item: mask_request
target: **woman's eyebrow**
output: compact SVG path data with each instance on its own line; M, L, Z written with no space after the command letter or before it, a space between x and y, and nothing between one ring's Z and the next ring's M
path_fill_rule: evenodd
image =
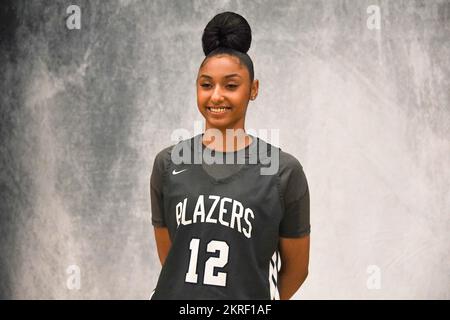
M230 74L225 76L224 78L238 77L242 77L238 74L234 73L235 74ZM212 79L212 77L206 74L203 74L199 77L203 77L207 78Z

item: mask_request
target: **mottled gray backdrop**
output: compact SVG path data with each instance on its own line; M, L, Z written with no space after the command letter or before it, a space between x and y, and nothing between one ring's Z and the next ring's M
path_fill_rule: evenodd
M150 220L149 177L156 152L171 144L170 134L179 127L193 132L195 122L202 120L196 106L195 77L202 59L201 36L206 23L219 12L232 10L245 16L253 30L253 41L249 54L255 62L255 77L260 80L259 97L249 105L247 129L280 129L279 146L299 159L309 180L311 199L311 257L309 277L295 298L383 299L450 298L450 64L450 1L184 1L3 1L1 7L0 83L1 93L1 147L0 178L1 240L0 298L121 299L146 299L155 285L160 270ZM66 8L73 3L81 8L81 29L68 30ZM367 6L379 5L381 16L380 29L369 29ZM78 269L80 282L74 281Z

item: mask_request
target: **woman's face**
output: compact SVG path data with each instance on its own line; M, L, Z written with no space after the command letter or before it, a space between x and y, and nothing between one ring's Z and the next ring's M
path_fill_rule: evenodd
M215 128L220 130L244 128L245 116L250 97L256 97L258 88L258 80L254 80L251 85L248 70L244 65L240 66L238 58L228 55L210 57L200 69L197 78L197 102L199 110L206 120L206 129Z

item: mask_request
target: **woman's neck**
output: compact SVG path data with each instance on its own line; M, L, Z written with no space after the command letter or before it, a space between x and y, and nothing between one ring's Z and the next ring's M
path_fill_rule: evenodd
M202 141L205 146L216 151L223 152L230 152L237 151L243 149L247 146L252 143L252 138L247 134L243 128L235 129L225 129L221 130L216 128L207 128L204 133Z

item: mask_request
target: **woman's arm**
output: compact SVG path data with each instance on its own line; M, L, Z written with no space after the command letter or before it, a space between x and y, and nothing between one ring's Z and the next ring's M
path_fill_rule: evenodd
M308 274L310 239L310 235L299 238L286 238L280 237L281 268L278 277L278 283L280 298L282 300L288 300L296 293L306 278Z
M157 247L158 254L161 264L162 265L163 265L165 261L171 246L171 241L169 235L168 228L164 227L154 227L155 238Z

